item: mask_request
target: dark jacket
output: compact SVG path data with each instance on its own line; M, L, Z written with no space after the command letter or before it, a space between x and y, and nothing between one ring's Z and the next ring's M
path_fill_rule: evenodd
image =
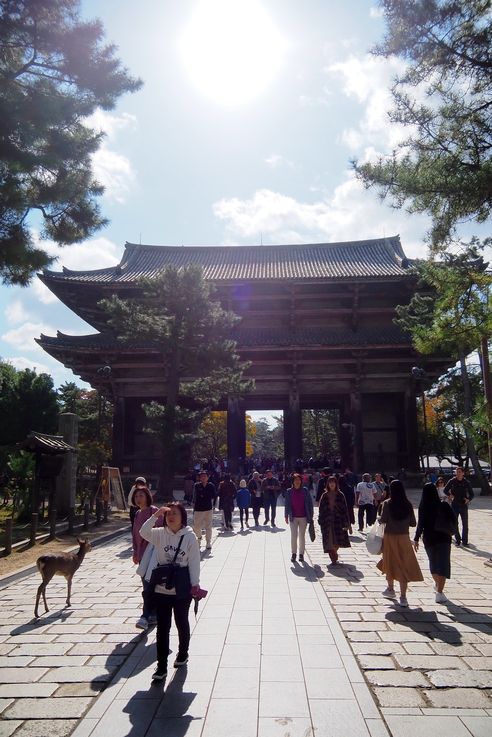
M194 508L195 511L207 511L212 510L217 496L215 486L209 481L205 486L200 482L196 482L194 488L194 494L193 498Z
M466 479L459 480L455 477L448 481L442 492L448 497L451 493L454 497L453 502L453 506L463 506L467 498L470 502L474 497L474 493L470 482Z
M435 530L436 522L438 518L448 521L449 525L456 529L457 523L456 515L447 501L441 502L434 504L430 504L420 503L418 513L418 522L414 538L417 543L422 536L425 548L442 543L447 543L451 544L451 534Z
M230 510L234 509L234 505L236 494L236 486L231 480L227 481L225 480L220 482L218 491L219 499L219 509L230 509Z
M350 525L348 510L344 495L339 491L335 493L335 503L333 509L330 508L329 495L334 492L325 492L320 499L318 520L322 534L324 552L329 552L329 545L330 527L333 535L333 542L336 547L351 547L348 534L348 528Z

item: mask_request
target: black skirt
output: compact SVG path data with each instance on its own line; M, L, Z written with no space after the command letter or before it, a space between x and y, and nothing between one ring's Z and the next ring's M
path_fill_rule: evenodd
M450 563L451 551L451 542L443 542L430 545L424 546L429 560L429 566L431 574L442 576L448 579L451 577L451 567Z

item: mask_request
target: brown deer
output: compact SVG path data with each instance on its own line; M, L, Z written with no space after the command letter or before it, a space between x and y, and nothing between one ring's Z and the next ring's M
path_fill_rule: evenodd
M42 578L42 582L37 591L34 615L37 619L39 617L38 612L39 601L42 593L45 609L45 613L49 611L47 604L45 591L48 584L54 575L62 575L66 578L68 587L66 606L70 606L71 587L73 575L80 566L87 552L91 551L91 546L88 540L77 538L80 548L77 552L54 554L48 554L40 556L36 562L37 566Z

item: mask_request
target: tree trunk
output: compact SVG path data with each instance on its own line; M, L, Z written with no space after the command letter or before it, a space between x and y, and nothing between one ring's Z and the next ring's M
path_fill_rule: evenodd
M486 410L488 421L487 433L488 443L488 457L490 473L490 480L492 480L492 389L491 374L489 356L488 341L486 337L481 338L481 346L480 351L483 380L484 392L486 404ZM489 486L488 494L490 494L490 484Z
M468 455L471 461L478 481L480 486L482 495L488 495L490 492L490 487L481 467L479 461L474 441L470 429L469 424L472 414L472 398L471 387L468 374L464 352L460 348L459 355L460 366L464 392L464 425Z

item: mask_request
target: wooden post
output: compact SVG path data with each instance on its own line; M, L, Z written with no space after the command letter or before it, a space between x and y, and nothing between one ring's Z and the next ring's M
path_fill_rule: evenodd
M4 553L6 556L11 554L12 548L13 524L13 518L7 518L5 521L5 549Z
M237 473L239 466L239 458L244 460L246 451L246 428L245 409L241 407L238 399L234 397L228 397L227 422L227 447L228 469L232 474Z
M88 501L86 501L84 505L84 518L83 527L84 531L88 531L89 527L90 506Z
M38 521L38 513L32 513L31 516L30 538L29 542L29 546L32 547L36 544L36 540Z
M69 509L68 522L68 532L71 536L74 532L75 510L75 509L76 508L72 507Z
M49 539L51 540L56 537L56 526L57 512L56 508L51 508L49 514Z

